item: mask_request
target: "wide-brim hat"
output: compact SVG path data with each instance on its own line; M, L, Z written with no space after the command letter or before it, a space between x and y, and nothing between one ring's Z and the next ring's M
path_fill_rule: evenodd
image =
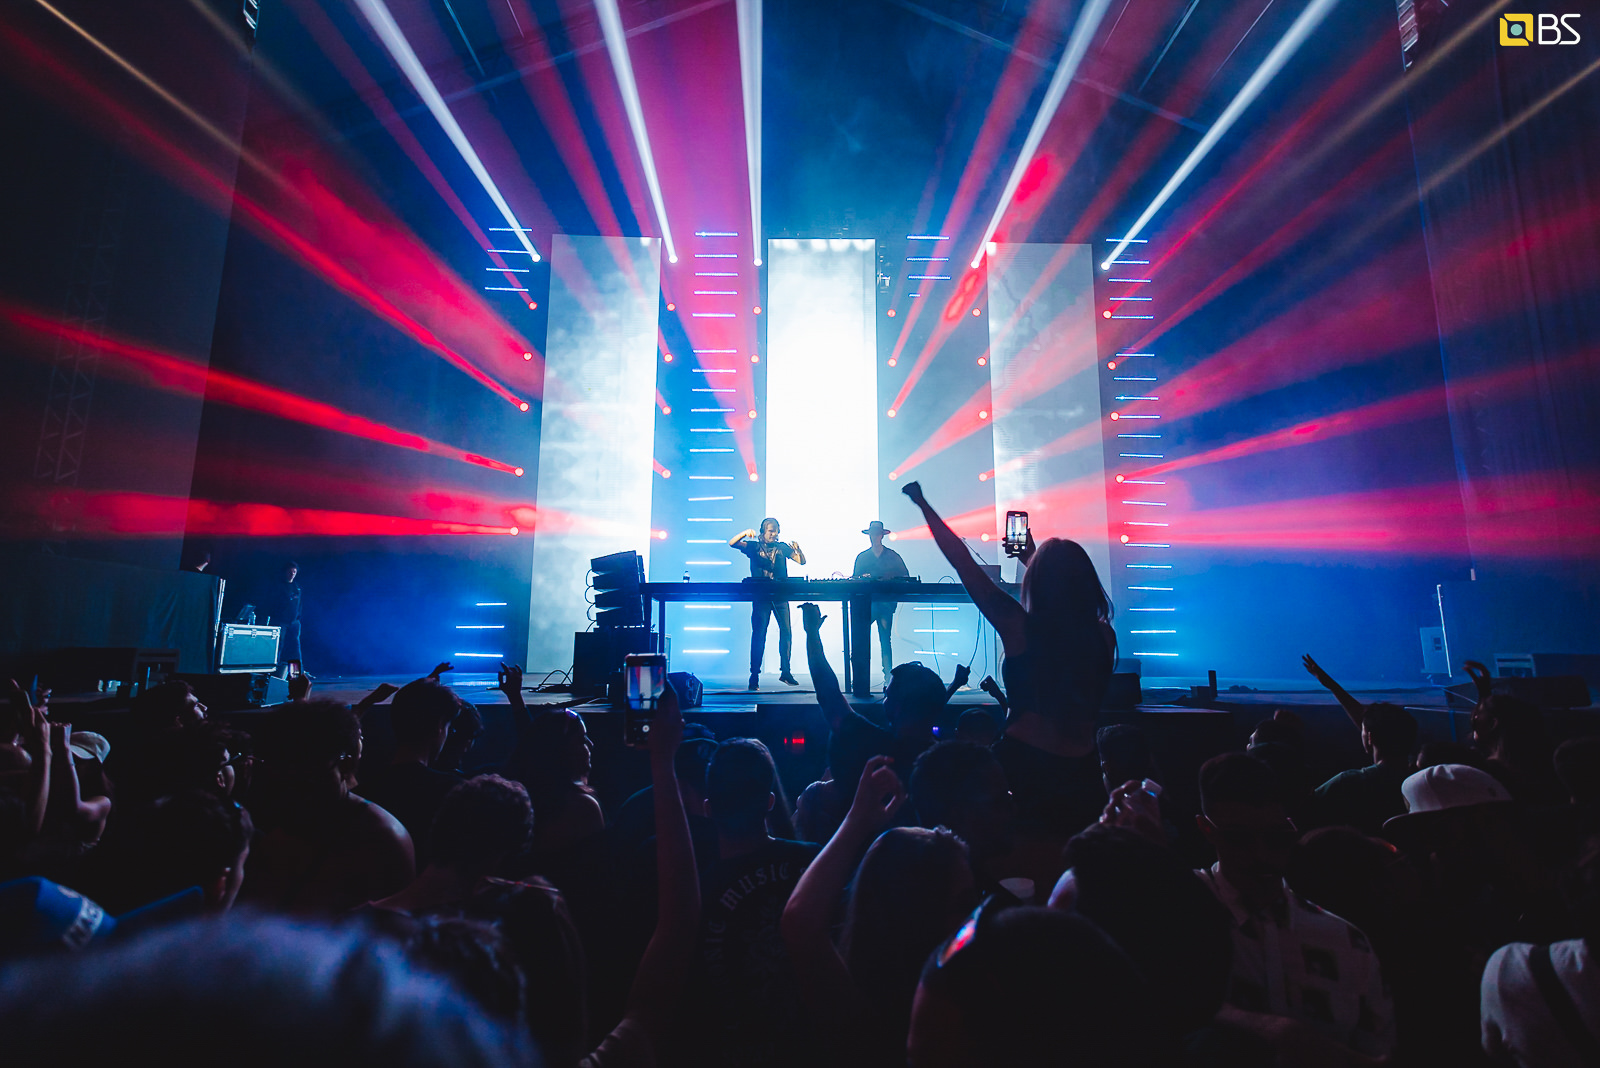
M1401 784L1401 790L1408 812L1388 819L1384 825L1386 831L1404 830L1417 825L1431 817L1446 811L1484 806L1509 804L1514 800L1508 790L1497 780L1485 771L1459 764L1442 764L1426 768L1407 777Z
M875 533L886 534L891 532L885 527L881 521L875 520L870 523L868 528L863 529L861 533L869 535Z

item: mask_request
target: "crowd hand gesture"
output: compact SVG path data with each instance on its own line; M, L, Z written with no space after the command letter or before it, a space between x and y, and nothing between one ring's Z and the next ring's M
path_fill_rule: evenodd
M969 666L964 664L958 664L954 670L953 677L953 683L956 688L960 688L966 686L970 678L971 671Z
M1142 782L1131 780L1113 789L1108 803L1099 819L1100 823L1130 830L1156 843L1164 846L1168 844L1160 813L1159 800L1143 787Z
M1302 656L1303 665L1310 675L1325 687L1331 686L1334 681L1331 677L1308 653Z
M25 748L36 760L47 759L50 754L50 732L45 707L35 706L24 689L13 679L8 679L4 691L5 697L25 714L18 716L19 725L18 730Z
M382 682L359 702L355 707L359 709L373 706L385 700L389 697L398 692L399 688L392 683ZM309 682L306 690L309 692Z
M506 695L513 704L522 704L522 691L523 669L518 665L500 662L497 681L497 689Z
M435 666L426 678L438 681L443 673L454 669L452 663L446 662L441 662Z
M287 689L292 702L303 702L309 698L312 687L310 679L303 671L288 680Z
M889 827L896 815L907 799L907 794L899 776L893 770L891 757L880 755L870 759L865 766L850 809L843 822L852 828L874 837Z
M801 614L803 630L808 634L819 632L827 617L823 614L819 606L810 602L805 602L799 606Z
M911 481L902 486L902 493L919 506L924 503L924 499L919 481Z
M1463 667L1474 683L1480 699L1486 698L1492 694L1491 676L1488 668L1483 663L1473 660L1468 660L1463 663Z

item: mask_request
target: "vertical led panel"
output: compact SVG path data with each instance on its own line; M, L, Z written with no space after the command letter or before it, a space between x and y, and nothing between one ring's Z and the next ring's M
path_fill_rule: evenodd
M870 240L785 240L768 242L766 457L766 513L781 520L784 540L799 540L809 562L802 572L812 577L850 574L855 555L868 546L860 531L879 515L875 309L875 243ZM838 608L833 607L823 635L831 658L840 647ZM804 670L804 649L796 612L796 669ZM769 630L769 648L775 648L774 628ZM843 679L843 665L833 665Z
M1112 590L1110 562L1092 254L1089 245L995 244L990 255L987 281L997 530L1002 530L1006 510L1026 510L1036 539L1065 536L1083 544L1108 591Z
M657 239L577 236L553 235L536 505L540 516L534 540L527 665L530 672L569 668L573 662L573 633L589 628L586 575L591 557L627 550L649 554L661 242Z

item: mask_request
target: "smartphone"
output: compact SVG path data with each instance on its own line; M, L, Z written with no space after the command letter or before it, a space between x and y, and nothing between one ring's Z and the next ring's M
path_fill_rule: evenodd
M623 739L625 745L642 748L648 745L651 726L665 686L666 670L666 657L661 654L628 654L625 658L626 691L627 699L623 723Z
M1008 511L1006 515L1004 536L1002 544L1006 556L1015 557L1021 554L1025 548L1028 534L1028 513L1024 511Z

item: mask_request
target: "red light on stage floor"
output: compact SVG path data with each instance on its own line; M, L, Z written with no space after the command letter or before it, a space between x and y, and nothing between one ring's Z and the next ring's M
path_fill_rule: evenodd
M891 408L887 410L887 418L894 418L896 415L896 409Z
M887 310L886 315L891 318L896 317L896 310L892 308Z
M987 366L987 358L981 356L977 358L977 366Z
M980 420L986 420L989 414L987 410L979 410L979 416Z
M753 420L757 418L757 411L753 409L748 411L748 417Z
M666 307L669 312L675 311L676 307L675 303L669 302Z
M534 355L530 352L523 352L523 359L526 361L531 361Z
M1130 538L1128 534L1121 534L1120 537L1120 541L1125 544L1129 542Z
M529 411L530 407L529 403L525 401L521 401L518 405L519 410L523 412Z
M514 468L514 474L518 477L522 477L525 473L523 468L519 466Z
M1117 421L1120 417L1119 413L1115 412L1111 412L1109 418L1113 421Z

